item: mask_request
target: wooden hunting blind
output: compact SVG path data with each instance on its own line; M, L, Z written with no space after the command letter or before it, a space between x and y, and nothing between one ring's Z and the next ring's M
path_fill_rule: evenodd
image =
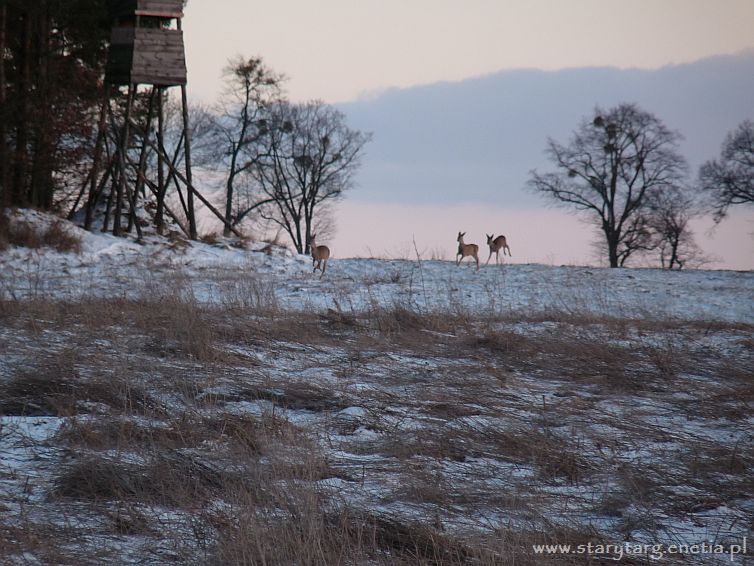
M181 86L187 83L186 63L181 19L183 15L183 0L111 0L109 4L110 15L114 23L112 31L106 73L107 82L114 85L148 84L158 86Z
M198 199L237 236L242 235L193 185L191 166L191 142L187 96L187 76L182 25L184 0L109 0L108 8L113 24L104 84L104 92L92 162L92 169L87 181L89 190L84 227L92 230L95 215L104 207L102 230L109 231L111 219L113 235L121 235L135 227L138 237L142 236L141 225L153 204L155 228L163 233L165 216L170 217L189 238L196 239L197 233L194 198ZM178 142L168 151L165 142L164 102L168 88L180 86L183 124ZM174 187L178 202L167 200L168 187ZM140 97L141 105L135 104L141 86L151 86L145 99L144 88ZM150 168L149 153L156 156L156 163ZM128 221L127 227L121 226L124 215ZM126 96L120 91L123 86L128 87Z

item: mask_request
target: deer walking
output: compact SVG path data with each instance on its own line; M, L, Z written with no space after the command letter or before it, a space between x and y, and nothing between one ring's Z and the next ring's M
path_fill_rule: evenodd
M509 256L512 256L509 246L507 245L507 241L505 235L501 235L494 239L494 234L492 235L487 235L487 243L490 249L490 253L486 264L489 264L492 254L495 253L496 255L496 264L500 263L499 262L499 252L502 248L504 257L506 248Z
M330 250L327 246L321 245L317 245L315 240L316 234L312 233L310 240L310 247L314 265L313 274L319 268L321 271L321 277L324 275L328 259L330 258Z
M457 259L456 264L459 265L463 258L469 256L474 258L476 262L476 269L479 270L479 261L478 254L479 246L476 244L465 244L463 240L465 233L459 232L458 235L457 240L459 244L457 254Z

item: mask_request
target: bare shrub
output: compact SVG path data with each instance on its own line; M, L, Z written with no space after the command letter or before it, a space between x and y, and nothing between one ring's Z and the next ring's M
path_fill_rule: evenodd
M71 252L76 254L80 254L82 245L81 238L71 233L69 229L63 221L56 219L45 229L42 235L42 242L44 246L50 247L60 252Z
M286 500L295 500L293 508L281 501L276 514L268 514L258 508L241 506L231 521L227 519L222 523L228 527L219 530L219 539L213 554L212 564L259 564L342 565L360 563L402 565L457 565L471 562L483 564L506 564L502 558L496 560L493 553L481 547L473 547L461 539L419 522L404 522L396 518L376 516L344 507L335 512L327 510L326 502L315 492L294 490Z
M31 368L22 369L14 374L10 379L0 382L0 414L9 415L42 416L69 416L90 411L90 407L102 404L116 411L137 412L141 414L158 414L163 408L141 387L124 378L114 377L96 377L87 379L79 376L74 363L74 353L66 350L60 354L38 362Z
M500 457L513 463L532 465L538 469L540 477L547 481L562 478L573 484L579 484L593 469L593 465L577 447L573 446L569 439L533 428L511 428L499 430L481 432L481 441L485 443Z
M200 238L202 241L208 244L217 244L220 240L221 236L218 232L214 231L202 235Z
M9 246L15 246L36 249L44 247L49 247L61 252L81 253L81 238L73 234L62 220L56 218L40 232L33 224L20 220L11 220L3 211L0 215L0 251L5 249Z
M217 494L223 483L223 473L187 454L171 451L165 451L156 454L144 464L128 463L99 456L85 456L67 467L56 477L52 493L55 497L91 501L133 501L184 508L193 508Z
M222 305L227 309L232 310L241 309L268 315L273 315L281 310L275 291L275 286L272 281L251 273L245 276L233 278L219 282L220 300Z
M132 302L128 305L130 312L126 313L129 321L152 338L145 346L146 351L163 356L187 357L202 362L211 362L216 360L219 354L216 348L216 336L204 309L192 295L186 296L177 293L171 296L154 299L147 298Z
M24 247L32 249L38 249L44 246L42 236L34 226L28 223L20 221L12 221L8 223L7 232L8 243L12 246Z

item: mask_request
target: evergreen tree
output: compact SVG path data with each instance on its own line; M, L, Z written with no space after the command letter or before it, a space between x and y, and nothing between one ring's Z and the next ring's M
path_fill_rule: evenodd
M100 95L107 36L110 25L106 8L106 0L0 0L0 125L0 202L6 205L33 206L42 209L53 209L59 192L82 182L96 119L96 110Z

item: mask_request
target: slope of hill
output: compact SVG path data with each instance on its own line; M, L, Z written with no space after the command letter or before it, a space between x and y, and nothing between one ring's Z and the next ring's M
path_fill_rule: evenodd
M0 252L0 556L2 564L481 564L542 564L542 554L569 555L562 545L582 545L588 562L647 559L641 545L671 563L708 564L713 557L737 562L754 513L750 474L754 461L752 369L754 365L754 273L597 269L510 265L475 268L441 261L332 260L325 277L311 274L311 259L260 243L249 250L231 240L208 244L150 238L142 242L85 232L64 223L56 228L80 240L79 253L11 247ZM35 212L15 211L11 220L42 231L51 219ZM704 543L720 552L677 550Z

